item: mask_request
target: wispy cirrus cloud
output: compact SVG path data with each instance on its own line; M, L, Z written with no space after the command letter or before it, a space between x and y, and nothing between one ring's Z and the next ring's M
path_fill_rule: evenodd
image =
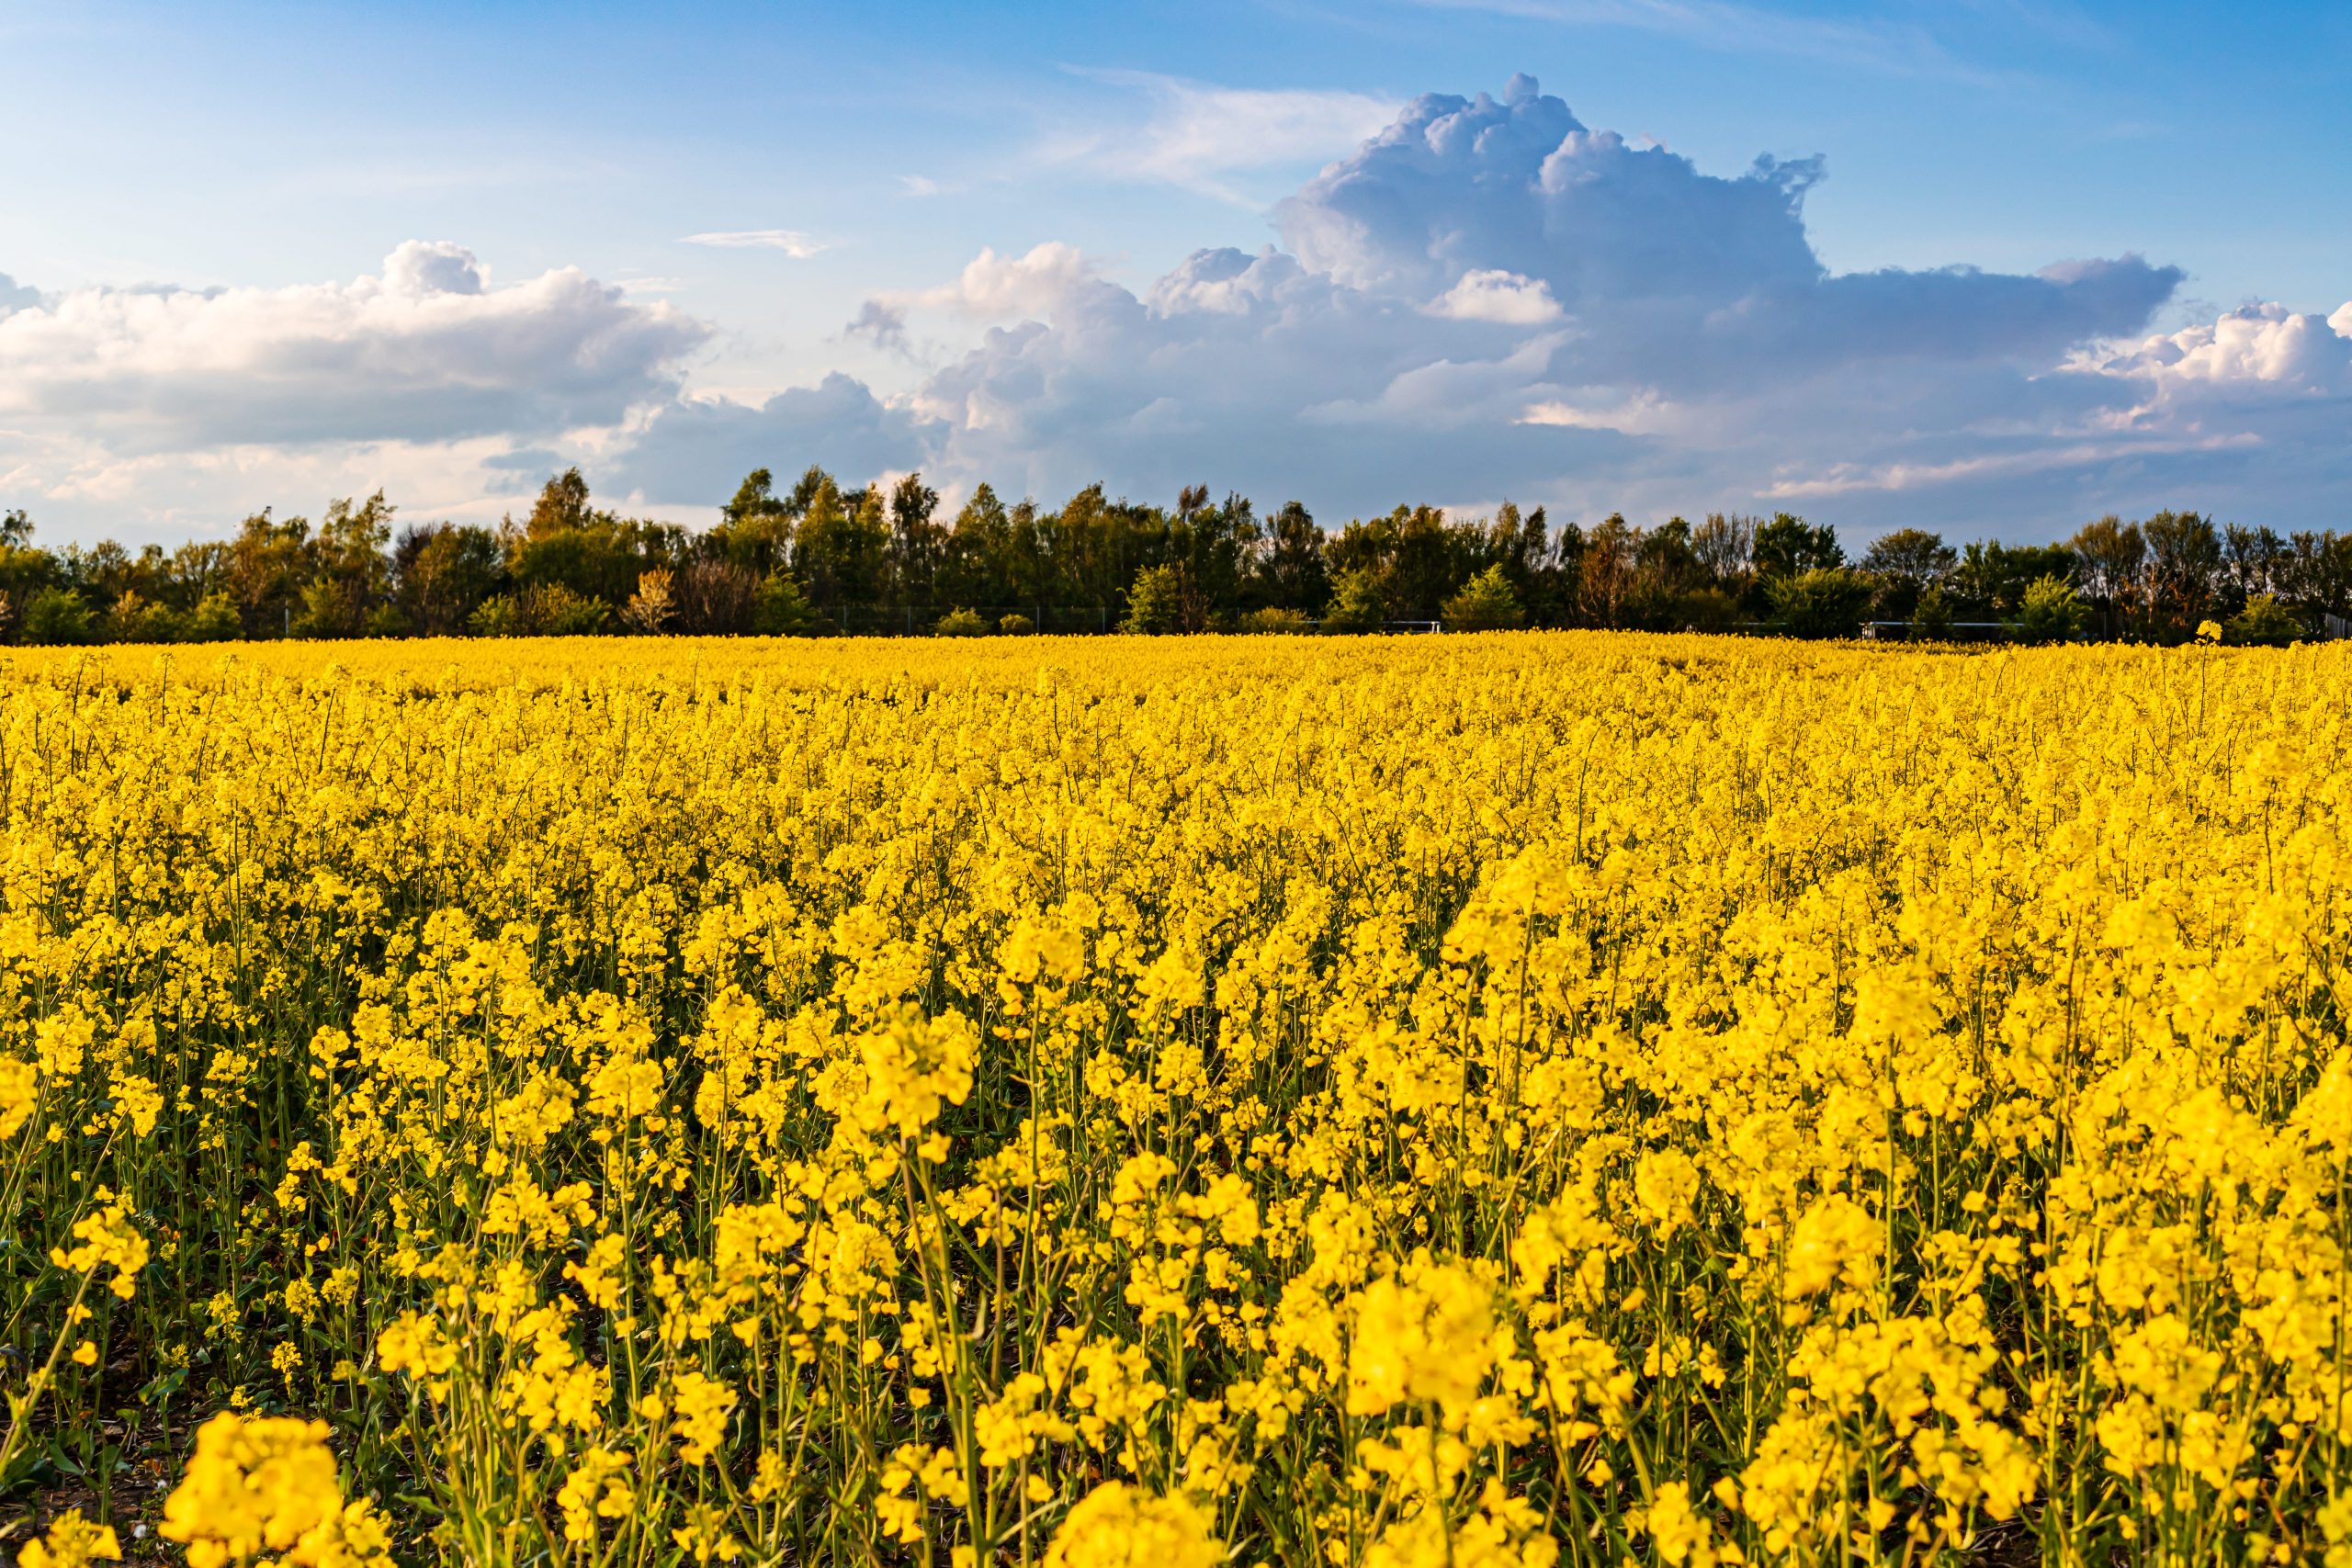
M683 236L679 243L710 248L771 250L779 251L795 259L809 259L830 247L826 243L801 231L786 229L759 229L755 230L707 231Z
M1398 106L1391 99L1351 90L1235 88L1145 71L1085 69L1072 73L1116 90L1143 111L1137 116L1054 130L1035 150L1038 161L1125 181L1175 186L1222 200L1257 205L1236 183L1237 175L1340 156L1392 119Z

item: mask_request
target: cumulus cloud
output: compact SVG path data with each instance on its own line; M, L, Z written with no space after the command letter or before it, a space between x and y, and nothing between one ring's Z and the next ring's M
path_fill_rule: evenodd
M514 436L619 422L632 407L670 395L681 360L707 338L709 329L664 302L640 302L570 267L494 289L472 253L449 243L409 242L387 257L380 274L347 283L209 291L79 288L0 317L0 415L70 424L119 452L340 441L450 441L482 435Z
M2129 350L2089 367L2108 374L2144 381L2161 397L2237 401L2341 398L2352 394L2352 302L2341 307L2330 317L2289 311L2275 302L2233 311L2211 322L2194 325L2174 333L2151 336Z
M1524 75L1497 96L1424 96L1276 206L1280 248L1200 251L1138 292L1120 286L1070 246L979 256L950 283L876 300L854 329L879 343L903 343L915 317L989 323L977 343L888 405L895 464L1053 495L1095 479L1148 495L1206 475L1268 497L1306 496L1329 513L1511 495L1580 510L1743 507L1799 496L1847 520L1880 524L1897 495L1905 520L2056 528L2086 505L2193 472L2234 473L2269 437L2254 428L2190 427L2166 405L2161 381L2209 362L2277 365L2285 385L2324 389L2332 327L2265 321L2143 343L2183 275L2132 255L2059 262L2030 275L1952 267L1831 274L1810 244L1802 210L1823 162L1764 158L1730 175L1586 125ZM854 440L878 416L838 388L828 400ZM822 450L824 422L801 418L791 432L804 452ZM646 433L649 451L667 441L665 413Z
M43 297L38 289L20 284L8 274L0 273L0 314L6 314L14 310L36 308L43 302Z
M1482 321L1511 325L1533 325L1555 320L1563 313L1545 283L1500 269L1468 271L1431 306L1434 313L1463 321Z
M993 320L1042 312L1092 279L1095 268L1077 248L1059 242L1046 242L1020 256L1001 256L985 247L952 283L909 297L912 303L946 310L974 320Z
M908 410L885 404L856 378L833 372L815 387L787 389L754 405L718 399L682 400L665 409L647 434L602 472L619 491L661 503L714 505L727 497L742 475L760 466L787 473L816 461L859 479L919 467L925 454L916 418Z
M682 236L680 243L711 248L732 249L764 249L780 251L794 259L808 259L820 254L827 246L803 231L785 229L709 231Z

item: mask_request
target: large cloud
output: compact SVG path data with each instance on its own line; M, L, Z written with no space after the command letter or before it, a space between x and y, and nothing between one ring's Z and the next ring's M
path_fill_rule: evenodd
M917 468L926 460L925 445L916 419L906 408L886 405L861 382L835 372L816 387L788 389L755 407L717 399L683 401L663 410L650 438L639 441L605 471L620 491L653 498L672 505L715 505L731 494L737 480L754 468L769 467L786 479L804 464L816 461L859 479Z
M1822 163L1763 159L1732 178L1579 123L1563 102L1518 76L1499 98L1428 96L1275 209L1281 249L1201 251L1138 293L1065 245L979 258L955 282L872 301L858 329L883 344L904 344L911 316L1000 321L883 412L856 388L828 383L822 397L725 418L746 438L767 427L796 445L757 459L780 464L875 447L871 432L888 429L892 468L922 464L950 482L984 479L1052 497L1097 477L1140 495L1204 478L1345 516L1414 498L1477 505L1509 494L1589 513L1795 503L1864 526L1920 520L2020 535L2068 528L2089 508L2178 502L2227 507L2234 491L2301 523L2339 460L2264 410L2341 397L2347 324L2269 311L2142 341L2184 275L2133 256L2060 262L2030 275L1953 267L1830 274L1806 237L1802 207ZM704 440L719 417L701 409L654 419L633 470L649 483L690 479L670 452ZM2293 479L2247 486L2265 463Z
M0 414L70 428L120 453L358 441L446 442L492 434L511 437L618 423L631 408L671 393L678 363L709 331L666 303L638 301L571 268L494 288L473 254L454 244L409 242L386 259L380 275L342 284L214 290L85 288L65 291L0 316Z

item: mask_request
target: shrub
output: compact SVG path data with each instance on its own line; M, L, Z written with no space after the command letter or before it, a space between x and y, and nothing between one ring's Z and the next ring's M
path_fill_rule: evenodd
M1322 619L1321 630L1335 634L1359 634L1378 631L1385 617L1385 605L1376 580L1369 570L1359 569L1340 572L1334 581L1332 599Z
M94 631L94 616L80 596L67 590L51 586L38 590L26 604L21 624L22 640L28 644L51 646L74 645L91 641Z
M1485 570L1442 604L1440 618L1447 629L1468 632L1516 628L1524 622L1524 612L1515 590L1498 564Z
M2041 643L2071 641L2080 637L2087 619L2087 609L2077 597L2071 583L2059 577L2045 573L2025 588L2018 615L2011 624L2011 634L2023 642Z
M242 621L234 604L225 593L216 592L206 595L181 619L181 637L187 642L211 642L241 639L243 635Z
M2270 593L2253 595L2240 612L2225 626L2226 638L2233 643L2266 646L2283 646L2304 637L2307 630L2299 618Z
M1707 588L1682 594L1676 602L1674 618L1681 629L1698 632L1720 633L1733 629L1741 618L1740 606L1734 597L1721 589Z
M658 569L639 573L637 590L623 612L624 620L630 629L643 635L661 635L677 613L673 594L673 575L670 570Z
M1931 583L1920 592L1914 605L1909 628L1910 640L1946 640L1951 636L1951 615L1950 602L1940 587Z
M1255 635L1296 635L1305 633L1310 629L1307 619L1302 612L1285 607L1265 607L1251 611L1241 618L1238 628L1241 632Z
M308 584L301 592L300 609L290 617L290 635L305 639L334 639L356 636L363 629L364 616L356 595L344 585L323 578Z
M185 635L182 621L167 604L144 599L134 591L126 591L107 612L102 626L106 640L123 643L165 643L178 640Z
M1172 567L1150 567L1138 571L1129 590L1127 613L1118 628L1125 634L1157 635L1177 630L1179 616L1179 581Z
M475 608L468 619L468 626L475 635L489 637L510 637L526 635L526 628L516 598L509 594L497 594L487 599Z
M361 636L375 639L392 639L412 636L413 628L407 617L396 604L388 603L379 605L368 613L362 623Z
M1011 613L1001 617L997 624L997 629L1001 635L1012 636L1027 635L1035 631L1035 623L1027 615L1017 613Z
M988 634L989 627L985 618L967 608L956 608L937 619L933 628L934 636L955 637L980 637Z
M1770 579L1766 586L1772 629L1785 636L1816 639L1857 637L1875 589L1868 578L1844 567L1819 567L1798 574Z
M753 602L752 628L756 634L766 636L811 636L822 628L822 622L808 600L798 582L787 574L775 571L763 581Z
M609 606L600 600L581 594L560 583L552 583L526 593L528 618L538 635L563 637L594 635L605 631L610 613Z

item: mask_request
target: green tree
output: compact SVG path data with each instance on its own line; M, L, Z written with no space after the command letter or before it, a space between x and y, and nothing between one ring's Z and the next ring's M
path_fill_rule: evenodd
M390 563L386 553L394 509L380 490L361 503L345 497L331 502L309 545L312 569L300 596L300 608L293 628L298 635L312 637L336 637L360 635L373 613L390 596Z
M888 577L892 597L902 606L930 604L943 554L945 530L933 520L940 499L938 491L924 484L919 472L907 474L892 488L889 498Z
M464 629L475 609L505 584L506 571L499 538L487 527L445 523L404 529L392 553L393 597L412 628L425 635L451 636Z
M1126 611L1119 628L1123 633L1150 635L1165 634L1180 629L1182 613L1181 586L1177 571L1170 566L1148 567L1137 572L1128 591Z
M2077 561L2085 595L2100 618L2101 629L2108 636L2120 636L2128 628L2141 599L2143 569L2146 555L2145 540L2138 526L2110 513L2079 528L2067 544Z
M2070 641L2081 636L2088 617L2087 608L2081 603L2069 581L2053 574L2044 574L2027 586L2020 598L2018 614L2011 624L2011 634L2019 640L2035 643Z
M235 605L226 593L216 592L204 595L182 619L179 628L183 640L197 643L235 640L243 635L241 621Z
M1263 604L1312 615L1321 610L1329 593L1329 577L1325 559L1325 536L1306 508L1297 501L1290 501L1278 511L1267 526L1264 547L1257 555L1252 574L1252 587Z
M1487 567L1442 604L1442 619L1448 629L1468 632L1515 628L1523 624L1525 616L1522 604L1500 564Z
M778 570L763 580L754 601L752 627L757 635L777 637L810 636L822 629L824 624L797 582L788 574Z
M888 531L879 491L872 488L845 498L829 476L820 476L794 536L792 575L803 584L811 602L825 608L875 603L881 590L888 546Z
M1952 621L1951 604L1939 583L1929 583L1920 593L1913 608L1909 631L1912 640L1943 640L1949 637Z
M1797 574L1769 577L1765 581L1772 628L1782 635L1815 639L1857 637L1874 592L1871 581L1856 571L1838 566L1814 568Z
M1385 618L1385 605L1378 582L1369 569L1354 568L1340 571L1333 580L1331 598L1321 621L1321 631L1334 634L1361 634L1379 631Z
M558 534L587 528L600 519L593 508L590 489L579 468L574 466L546 481L525 524L526 537L537 541Z
M1781 512L1754 530L1750 554L1758 577L1764 579L1800 577L1814 571L1836 570L1845 566L1845 555L1831 526L1807 525L1803 518Z
M1928 587L1940 584L1957 565L1957 552L1934 532L1907 526L1880 536L1867 550L1860 569L1877 582L1871 614L1881 620L1910 619L1920 594Z
M2186 637L2211 610L2223 564L2222 539L2209 517L2195 513L2166 511L2154 514L2139 525L2147 548L2146 590L2150 608L2158 632L2174 637Z
M276 522L268 507L245 518L230 544L225 567L226 588L238 605L246 636L275 638L289 630L290 616L311 576L310 525L300 515Z
M61 587L50 586L36 591L26 604L20 622L21 639L29 644L48 646L77 645L91 641L95 633L94 618L89 608L78 594Z
M2226 638L2233 643L2260 646L2282 646L2301 639L2308 634L2302 622L2273 595L2266 592L2250 596L2243 609L2225 625Z
M100 625L100 634L105 641L140 644L174 642L181 639L183 629L180 618L167 604L143 598L134 590L126 590L107 611Z

